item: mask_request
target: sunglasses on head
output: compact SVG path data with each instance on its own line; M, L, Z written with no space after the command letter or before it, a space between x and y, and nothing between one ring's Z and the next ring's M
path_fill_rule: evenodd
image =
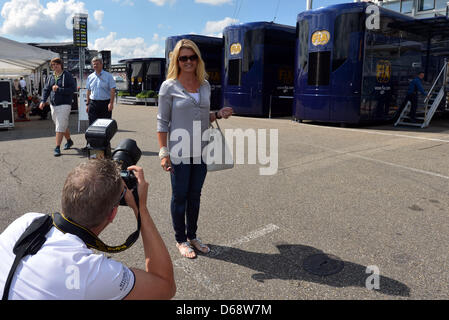
M198 59L198 55L194 54L195 55L187 56L180 56L178 57L178 61L183 62L187 62L188 60L192 61L196 61Z

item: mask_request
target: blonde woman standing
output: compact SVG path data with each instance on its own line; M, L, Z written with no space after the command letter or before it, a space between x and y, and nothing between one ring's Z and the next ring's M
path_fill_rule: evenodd
M170 173L171 177L172 195L170 208L177 247L183 257L190 258L196 258L194 248L202 253L207 253L211 250L196 236L200 204L201 191L207 172L207 166L201 158L202 150L206 145L208 141L201 141L202 134L215 119L228 118L232 115L232 108L223 108L216 112L210 113L210 95L211 91L201 54L196 44L192 40L182 39L176 45L171 55L167 78L162 84L159 93L159 102L157 120L157 133L160 149L159 156L163 170ZM201 145L201 150L196 146Z

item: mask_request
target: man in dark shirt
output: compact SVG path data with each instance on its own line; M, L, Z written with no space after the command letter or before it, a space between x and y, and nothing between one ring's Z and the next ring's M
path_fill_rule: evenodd
M70 72L63 69L63 61L59 58L55 58L50 61L50 65L53 70L53 73L49 75L48 79L44 88L41 103L39 107L42 111L44 109L47 99L50 98L50 105L52 118L55 124L56 140L56 146L54 150L54 156L57 157L61 155L60 146L64 136L68 142L64 146L64 150L70 149L73 144L70 134L69 127L69 117L70 117L73 94L76 90L76 82Z
M422 80L424 77L424 72L419 72L418 76L411 81L408 88L407 95L403 104L404 108L408 101L412 102L411 103L411 107L409 115L410 121L411 122L416 122L416 113L418 101L418 91L422 93L424 96L427 95L422 85Z

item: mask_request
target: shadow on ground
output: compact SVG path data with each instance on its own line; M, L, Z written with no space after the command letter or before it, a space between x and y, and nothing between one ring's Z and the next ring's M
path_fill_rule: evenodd
M373 272L366 273L368 267L347 261L344 261L344 267L342 271L336 274L327 276L317 276L306 271L303 267L304 260L312 255L323 254L324 252L318 249L306 245L276 244L279 254L269 254L245 251L240 249L216 245L210 245L211 252L203 257L224 261L243 266L257 272L251 277L258 282L263 282L270 279L293 280L312 282L340 288L352 286L366 288L366 280ZM380 275L379 279L380 287L377 292L393 296L410 297L410 289L404 284L396 280Z

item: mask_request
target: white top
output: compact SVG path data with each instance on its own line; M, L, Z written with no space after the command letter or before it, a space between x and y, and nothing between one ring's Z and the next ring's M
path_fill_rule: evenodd
M13 278L9 295L9 299L32 300L44 300L55 299L62 300L69 299L73 300L122 299L127 296L134 286L135 278L134 273L127 267L121 263L108 258L101 254L94 254L92 250L88 249L82 240L73 234L65 234L54 227L46 234L47 240L36 255L26 256L18 266ZM2 294L6 280L15 257L13 249L16 242L33 220L43 215L39 213L28 213L14 221L0 236L0 294Z
M197 103L199 103L199 101L200 97L198 92L194 93L190 92L188 92L190 96L192 96L194 98Z

